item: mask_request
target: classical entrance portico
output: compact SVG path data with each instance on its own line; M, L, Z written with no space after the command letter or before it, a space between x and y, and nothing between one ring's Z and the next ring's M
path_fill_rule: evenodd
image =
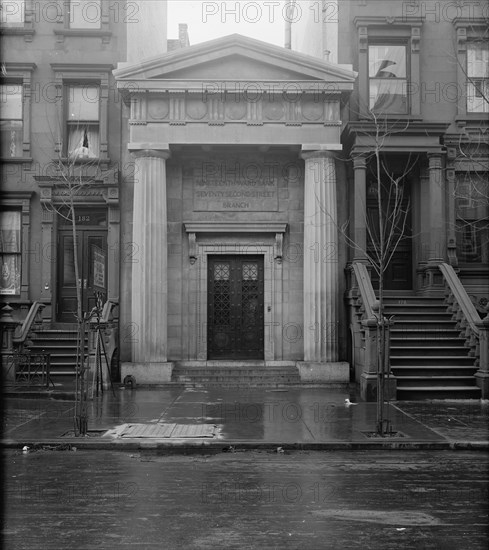
M295 360L305 381L348 382L348 365L341 361L339 300L341 271L338 262L337 199L335 155L340 149L340 100L352 90L355 74L349 70L249 38L234 35L118 68L115 73L119 89L130 108L128 148L134 161L134 189L127 188L133 206L127 217L133 228L132 239L136 260L127 270L127 296L120 309L124 321L138 331L122 351L122 375L132 374L139 382L154 383L170 380L172 364L179 361L205 362L216 357L225 332L208 328L209 308L215 308L215 297L227 285L217 284L214 295L209 295L210 266L217 269L215 277L225 277L224 258L232 269L252 270L243 275L253 281L253 265L262 275L262 282L246 297L229 294L230 305L226 315L242 317L232 325L250 333L252 327L238 324L246 318L245 308L261 307L255 321L264 325L254 340L263 338L263 346L250 342L249 349L262 349L265 363ZM247 355L246 333L229 341L240 342L236 354ZM237 292L239 284L232 278L229 292ZM223 359L233 356L233 350L225 348Z

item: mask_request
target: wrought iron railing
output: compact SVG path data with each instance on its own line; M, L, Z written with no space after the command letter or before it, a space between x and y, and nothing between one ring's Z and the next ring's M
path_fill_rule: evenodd
M2 357L5 362L5 380L7 386L17 386L42 387L48 388L50 385L55 386L50 377L50 354L15 351Z

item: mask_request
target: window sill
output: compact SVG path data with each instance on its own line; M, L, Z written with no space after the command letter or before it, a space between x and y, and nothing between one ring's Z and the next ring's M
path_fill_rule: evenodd
M75 164L90 164L92 163L97 164L103 161L100 157L93 157L85 158L87 157L72 159L74 158L66 157L61 157L63 158L54 159L56 163L57 162L61 162L66 164L70 163Z
M467 122L479 122L485 125L489 124L489 113L479 112L481 113L465 113L467 114L456 116L455 120L458 125L462 125Z
M32 163L34 158L30 157L0 157L0 162L3 163L21 164L26 163Z
M58 40L62 40L66 37L72 37L95 38L102 38L104 43L108 43L112 36L112 32L107 30L99 29L54 29L54 34L58 36Z
M389 114L375 113L375 115L379 121L386 120L390 121L411 122L420 122L424 119L420 115L400 114ZM359 118L362 120L368 120L373 121L372 115L367 114L362 114Z
M12 26L12 27L2 25L0 28L0 35L15 36L24 36L25 41L32 41L32 38L35 33L35 29L22 26L20 27L16 27Z

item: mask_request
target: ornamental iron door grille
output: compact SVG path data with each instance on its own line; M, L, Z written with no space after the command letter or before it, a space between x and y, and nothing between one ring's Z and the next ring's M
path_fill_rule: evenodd
M264 263L263 256L208 256L208 359L230 359L234 360L245 359L264 359Z

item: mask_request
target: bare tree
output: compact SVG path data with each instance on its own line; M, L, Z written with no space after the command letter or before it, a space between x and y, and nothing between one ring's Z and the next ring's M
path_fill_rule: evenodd
M409 157L403 167L394 172L389 165L386 153L388 139L396 134L402 134L409 128L409 123L389 120L370 110L370 124L364 129L356 129L357 133L363 134L371 140L371 151L364 156L375 191L377 216L373 219L368 216L367 204L364 205L364 219L367 235L367 247L356 241L349 232L349 222L337 227L339 232L349 247L360 252L367 260L378 278L378 300L376 311L378 330L377 344L378 366L377 417L377 431L379 435L385 435L392 430L385 412L385 383L390 373L388 354L388 344L387 327L390 322L385 315L385 275L402 239L411 238L409 223L410 200L405 193L405 182L417 163L417 158ZM325 204L319 206L330 217Z
M74 428L76 436L86 436L88 429L88 415L87 411L88 389L88 357L85 351L85 344L87 332L87 324L97 312L100 318L100 311L84 311L81 269L79 262L79 234L77 222L77 200L86 188L92 186L101 180L102 174L99 160L89 147L86 127L81 123L74 128L78 139L72 143L73 147L65 153L60 147L55 161L56 185L59 190L57 203L50 206L57 215L69 222L71 229L73 244L73 257L76 293L76 310L73 315L77 325L77 346L75 370L76 378L76 385L75 389L76 401L74 413ZM106 178L112 170L105 170L102 176ZM54 136L52 129L50 134Z

